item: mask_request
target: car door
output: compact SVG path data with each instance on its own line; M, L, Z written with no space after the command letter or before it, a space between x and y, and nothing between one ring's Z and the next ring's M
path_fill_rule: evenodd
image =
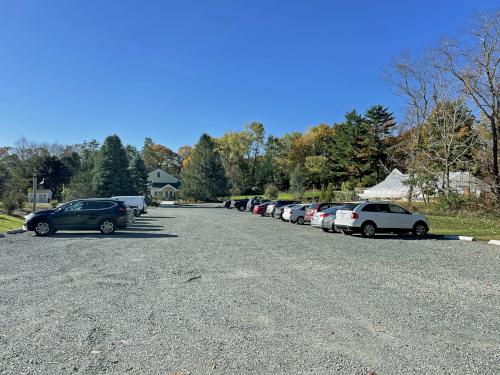
M103 209L106 202L94 201L85 201L84 204L81 215L82 221L81 225L87 229L92 229L96 228L102 216Z
M59 229L72 229L77 228L81 225L82 219L81 213L83 206L83 201L73 201L62 207L55 212L52 219L55 226Z
M364 222L369 220L374 222L377 227L381 229L387 228L387 218L384 214L388 213L387 208L386 210L385 205L376 203L369 203L364 206L361 211L362 216L359 218Z
M390 216L391 216L390 222L391 228L398 229L409 229L409 230L413 228L413 215L403 208L394 204L390 204L389 207Z

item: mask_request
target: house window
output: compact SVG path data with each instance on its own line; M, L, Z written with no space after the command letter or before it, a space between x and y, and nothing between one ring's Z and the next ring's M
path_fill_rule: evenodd
M157 178L160 178L160 173L158 170L157 174Z

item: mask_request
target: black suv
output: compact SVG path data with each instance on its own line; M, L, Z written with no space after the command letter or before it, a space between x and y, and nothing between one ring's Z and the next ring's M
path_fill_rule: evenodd
M46 236L54 233L58 230L81 230L98 229L104 234L111 234L118 228L125 228L129 222L129 209L124 202L110 199L82 199L69 202L55 209L31 213L25 217L25 229L32 231L39 236Z

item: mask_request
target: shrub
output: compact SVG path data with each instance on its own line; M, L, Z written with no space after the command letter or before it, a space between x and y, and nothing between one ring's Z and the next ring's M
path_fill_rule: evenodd
M467 206L467 200L464 196L454 193L450 193L448 194L441 194L437 196L436 202L437 208L441 210L446 211L450 210L453 211L457 211L463 209Z
M52 200L48 202L50 203L49 204L54 208L56 208L59 203L58 200Z
M344 191L350 191L354 190L354 186L355 187L353 182L348 180L349 181L344 181L341 185L341 190Z
M330 182L328 185L326 192L325 199L325 201L330 202L334 200L334 184Z
M2 201L4 209L8 214L12 213L14 210L22 208L26 200L24 196L24 195L17 193L12 193L10 192L3 195Z
M353 190L349 190L351 191L337 191L333 193L333 198L332 200L340 202L346 202L358 200L359 198L355 191Z
M269 199L274 200L278 198L279 191L278 190L274 185L268 185L265 190L265 196Z

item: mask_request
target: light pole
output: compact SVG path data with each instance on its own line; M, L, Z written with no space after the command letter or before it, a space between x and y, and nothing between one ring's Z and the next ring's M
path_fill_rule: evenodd
M36 203L37 185L37 177L36 170L34 170L33 173L32 177L33 179L33 195L32 208L32 212L35 212L36 210Z

